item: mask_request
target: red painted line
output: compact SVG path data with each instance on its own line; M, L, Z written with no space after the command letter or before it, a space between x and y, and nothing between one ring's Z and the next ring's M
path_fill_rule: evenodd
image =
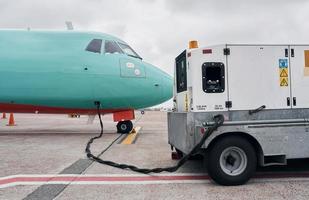
M61 176L37 177L33 177L29 176L14 177L0 180L0 185L10 184L18 182L20 183L25 182L47 182L45 183L52 182L112 182L137 182L158 181L175 181L198 180L208 180L211 178L207 175L191 175L159 176L114 176ZM309 173L275 173L269 174L256 174L253 178L259 179L264 178L307 178L309 177Z
M52 179L51 177L17 177L13 178L10 178L2 180L0 180L0 185L11 183L18 182L46 182Z

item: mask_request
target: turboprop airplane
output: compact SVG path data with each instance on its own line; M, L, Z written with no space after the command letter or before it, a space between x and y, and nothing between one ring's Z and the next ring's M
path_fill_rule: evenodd
M143 61L141 57L125 42L113 36L107 34L91 32L61 31L0 30L0 112L31 113L50 113L67 114L71 113L93 115L97 114L95 102L101 102L101 114L113 113L114 122L118 122L117 129L119 133L129 133L133 127L132 121L135 117L134 110L149 107L164 102L172 97L172 79L169 75L158 68Z

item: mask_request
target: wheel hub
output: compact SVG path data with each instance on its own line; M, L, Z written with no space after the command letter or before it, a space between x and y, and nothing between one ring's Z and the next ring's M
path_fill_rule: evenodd
M125 124L121 124L120 128L123 130L126 130L127 129L127 125Z
M226 159L227 164L232 165L230 166L234 166L236 159L230 154L229 154Z
M242 173L243 173L247 166L247 156L243 150L237 147L228 147L221 153L220 160L220 166L223 171L227 174L232 176L236 176Z

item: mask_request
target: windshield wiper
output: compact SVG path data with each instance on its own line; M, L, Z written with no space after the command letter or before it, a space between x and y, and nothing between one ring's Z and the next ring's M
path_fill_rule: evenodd
M126 54L129 56L143 60L142 59L141 57L129 54Z

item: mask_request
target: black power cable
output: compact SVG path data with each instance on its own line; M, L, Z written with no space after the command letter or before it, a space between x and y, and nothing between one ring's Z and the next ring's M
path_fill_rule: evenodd
M223 124L224 120L224 119L223 115L216 115L214 118L214 123L212 126L208 127L202 138L198 144L186 155L174 166L162 168L155 168L151 169L143 168L139 168L135 166L131 165L123 164L116 163L111 161L107 161L102 159L97 156L93 155L90 149L91 145L92 144L94 140L101 138L103 134L103 124L101 116L100 107L100 103L96 101L95 105L97 106L97 112L99 117L101 129L101 131L99 135L94 137L89 140L86 146L85 153L86 153L88 158L96 162L114 167L122 169L129 169L133 171L146 174L151 173L160 173L164 171L169 172L174 172L178 170L191 156L198 152L208 137L219 127ZM100 154L101 155L104 153Z

